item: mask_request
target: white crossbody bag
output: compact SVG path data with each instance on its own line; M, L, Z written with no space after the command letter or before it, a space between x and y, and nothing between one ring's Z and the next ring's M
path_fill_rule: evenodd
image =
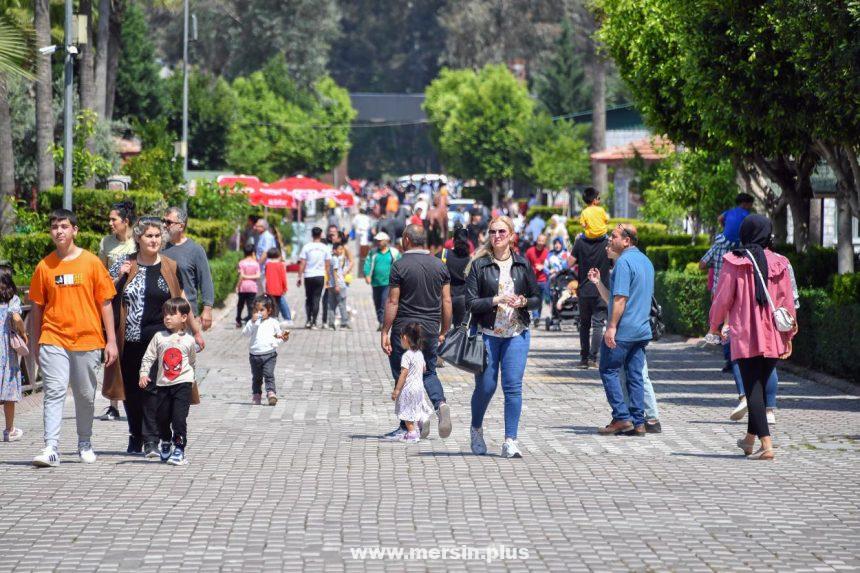
M782 307L776 308L770 296L762 274L752 254L749 250L745 250L752 262L759 279L761 282L768 302L771 309L774 322L778 331L783 332L791 332L795 327L795 320L786 308Z

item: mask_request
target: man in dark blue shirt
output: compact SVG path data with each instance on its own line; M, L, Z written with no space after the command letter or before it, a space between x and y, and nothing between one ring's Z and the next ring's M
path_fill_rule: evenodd
M740 242L739 234L739 230L744 218L750 214L754 200L752 196L746 193L740 193L736 199L736 207L726 211L721 214L718 219L719 223L724 226L723 234L727 241L733 245Z

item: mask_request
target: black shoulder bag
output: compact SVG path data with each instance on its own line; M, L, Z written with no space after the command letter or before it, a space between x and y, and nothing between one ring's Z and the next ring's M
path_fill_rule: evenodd
M438 356L448 363L459 369L475 374L483 372L485 368L485 348L480 332L470 333L471 314L470 318L460 325L452 327L448 332L444 341L439 347L437 352Z

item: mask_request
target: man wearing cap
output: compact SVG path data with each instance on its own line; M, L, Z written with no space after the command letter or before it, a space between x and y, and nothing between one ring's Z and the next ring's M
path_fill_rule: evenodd
M373 237L377 245L369 254L365 261L363 270L366 282L372 286L373 298L378 324L378 332L382 327L385 302L388 297L390 274L393 263L400 258L400 253L396 248L390 247L390 236L384 232L379 232Z

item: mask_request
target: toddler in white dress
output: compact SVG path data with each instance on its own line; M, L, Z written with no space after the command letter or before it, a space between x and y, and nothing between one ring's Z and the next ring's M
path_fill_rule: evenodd
M421 326L414 323L405 326L401 334L401 344L406 350L401 359L401 371L391 396L395 403L395 414L403 421L407 431L401 435L399 442L417 443L420 439L420 428L429 418L434 413L427 400L423 382L423 375L425 368L425 361L420 348L421 340Z

